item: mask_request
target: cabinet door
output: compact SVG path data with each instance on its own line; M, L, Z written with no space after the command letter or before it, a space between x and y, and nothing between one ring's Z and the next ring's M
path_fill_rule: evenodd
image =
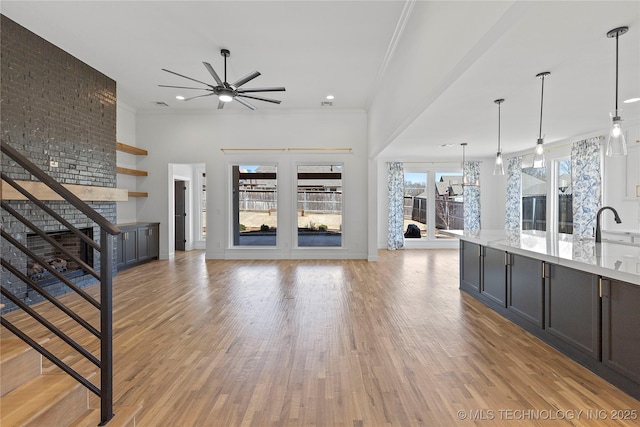
M544 319L543 315L544 311L544 301L542 269L543 265L542 261L514 254L509 254L509 261L507 281L507 308L540 328L544 328Z
M137 229L131 229L123 232L124 236L123 249L124 266L134 265L137 261Z
M551 334L564 341L597 360L600 360L600 327L601 317L598 276L562 266L550 264L545 264L545 329Z
M505 258L507 254L503 251L497 250L492 248L482 247L482 259L483 263L482 270L481 293L485 296L494 301L503 307L506 307L506 265Z
M640 384L640 286L615 280L602 279L602 359L603 363L636 382Z
M125 232L123 231L118 235L116 237L116 254L117 252L116 261L116 266L118 270L125 265Z
M480 280L481 274L480 267L481 263L480 250L480 245L460 240L460 288L467 291L479 292L480 288Z
M146 261L149 257L149 226L142 226L138 228L137 233L138 257L138 261Z
M148 239L148 248L149 258L153 258L158 259L159 255L159 224L153 224L149 226Z

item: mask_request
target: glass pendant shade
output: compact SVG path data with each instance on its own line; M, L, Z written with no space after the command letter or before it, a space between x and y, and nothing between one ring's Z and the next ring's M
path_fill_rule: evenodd
M535 149L533 160L533 167L536 168L543 168L545 165L545 160L543 143L543 139L539 138Z
M497 152L493 175L504 175L504 169L503 160L501 152Z
M606 156L627 156L627 148L626 141L623 130L621 125L622 119L618 116L617 112L615 116L612 113L612 126L608 138L606 148Z

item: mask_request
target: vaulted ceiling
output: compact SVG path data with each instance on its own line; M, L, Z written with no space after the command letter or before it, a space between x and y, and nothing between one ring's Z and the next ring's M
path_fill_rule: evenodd
M640 124L640 103L622 105L622 100L640 96L640 1L546 1L486 2L486 17L482 14L481 2L381 1L21 1L2 0L2 13L117 81L119 100L141 112L164 109L184 113L207 110L221 114L258 114L271 110L354 109L378 111L375 121L389 115L392 128L373 154L399 158L425 155L434 160L459 156L459 142L468 142L470 156L493 156L497 139L497 108L493 100L502 97L502 140L504 153L515 152L536 144L540 106L540 80L535 77L538 72L551 71L545 82L544 127L547 143L607 128L614 105L615 73L615 41L604 36L608 30L625 24L631 30L620 38L620 102L627 124ZM251 111L236 102L219 112L215 96L179 102L174 96L198 94L157 86L161 84L192 86L189 81L165 72L162 67L213 84L213 80L201 62L208 62L223 75L222 47L231 50L227 72L230 82L258 69L262 74L245 87L286 86L286 92L263 94L283 101L280 105L252 102L259 110ZM411 72L414 60L439 70L436 74ZM335 95L332 106L321 106L327 94ZM404 118L392 120L395 112Z

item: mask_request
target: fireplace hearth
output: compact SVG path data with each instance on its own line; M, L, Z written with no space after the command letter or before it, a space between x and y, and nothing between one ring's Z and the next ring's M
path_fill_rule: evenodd
M88 274L81 266L64 253L37 234L27 234L27 247L47 263L51 267L69 279L83 276ZM53 239L67 251L88 265L93 267L93 250L86 242L69 230L60 231L47 233L48 236ZM41 286L47 286L60 282L57 278L37 261L29 258L27 260L27 276L36 283ZM93 238L93 228L85 228L79 230L89 237Z

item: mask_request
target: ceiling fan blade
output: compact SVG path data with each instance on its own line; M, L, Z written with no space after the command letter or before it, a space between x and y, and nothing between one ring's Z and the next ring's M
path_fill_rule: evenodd
M219 86L224 86L222 81L213 68L209 63L205 62L203 62L204 65L206 69L207 69L214 79Z
M279 104L282 102L279 100L275 100L273 99L260 97L242 94L239 94L236 96L241 97L242 97L254 99L273 103Z
M243 85L253 79L261 75L258 71L253 71L253 72L242 78L230 85L236 88L237 88Z
M184 75L171 71L167 69L162 69L162 70L170 73L187 79L203 84L207 86L212 87L210 84L200 81Z
M226 104L225 102L221 101L219 101L218 106L217 108L219 109L223 109L225 104Z
M238 98L239 97L234 97L233 99L238 102L252 110L256 110L256 107L251 104L248 102Z
M212 90L209 88L205 88L187 87L182 86L164 85L158 85L159 87L174 88L186 89L205 90Z
M182 101L188 101L197 98L209 96L214 95L213 91L212 93L204 94L205 95L200 95L188 98L186 98Z
M267 87L263 88L257 88L237 89L238 94L239 93L262 92L281 91L285 91L285 87Z

